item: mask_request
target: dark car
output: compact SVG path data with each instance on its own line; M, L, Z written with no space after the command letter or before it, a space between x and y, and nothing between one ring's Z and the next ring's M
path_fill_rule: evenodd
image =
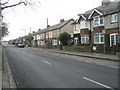
M17 44L17 47L24 48L24 44Z

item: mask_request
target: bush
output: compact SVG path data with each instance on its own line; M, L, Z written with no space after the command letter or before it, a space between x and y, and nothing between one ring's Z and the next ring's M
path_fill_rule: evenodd
M70 35L66 32L62 33L61 33L58 39L60 40L63 46L69 45L68 44L69 39L70 41Z

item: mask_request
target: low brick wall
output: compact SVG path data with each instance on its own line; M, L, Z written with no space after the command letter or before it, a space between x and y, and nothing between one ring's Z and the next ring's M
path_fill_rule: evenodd
M73 51L82 52L91 52L91 46L89 45L84 45L80 46L63 46L63 50Z

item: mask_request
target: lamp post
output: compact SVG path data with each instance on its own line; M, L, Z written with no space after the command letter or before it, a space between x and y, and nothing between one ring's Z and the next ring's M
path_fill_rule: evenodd
M23 41L26 47L26 30L24 29L20 29L23 30L25 35Z

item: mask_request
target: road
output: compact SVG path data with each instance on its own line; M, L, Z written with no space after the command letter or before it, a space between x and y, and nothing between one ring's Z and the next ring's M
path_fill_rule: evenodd
M9 46L5 48L5 50L9 59L9 62L11 66L13 71L19 87L22 88L110 88L108 89L118 88L118 69L105 66L97 65L97 64L80 61L74 60L69 56L69 58L67 58L58 54L56 55L52 54L49 52L45 52L45 50L37 50L26 48L18 48L13 46ZM85 60L86 60L89 58L81 57L80 58L80 59Z

